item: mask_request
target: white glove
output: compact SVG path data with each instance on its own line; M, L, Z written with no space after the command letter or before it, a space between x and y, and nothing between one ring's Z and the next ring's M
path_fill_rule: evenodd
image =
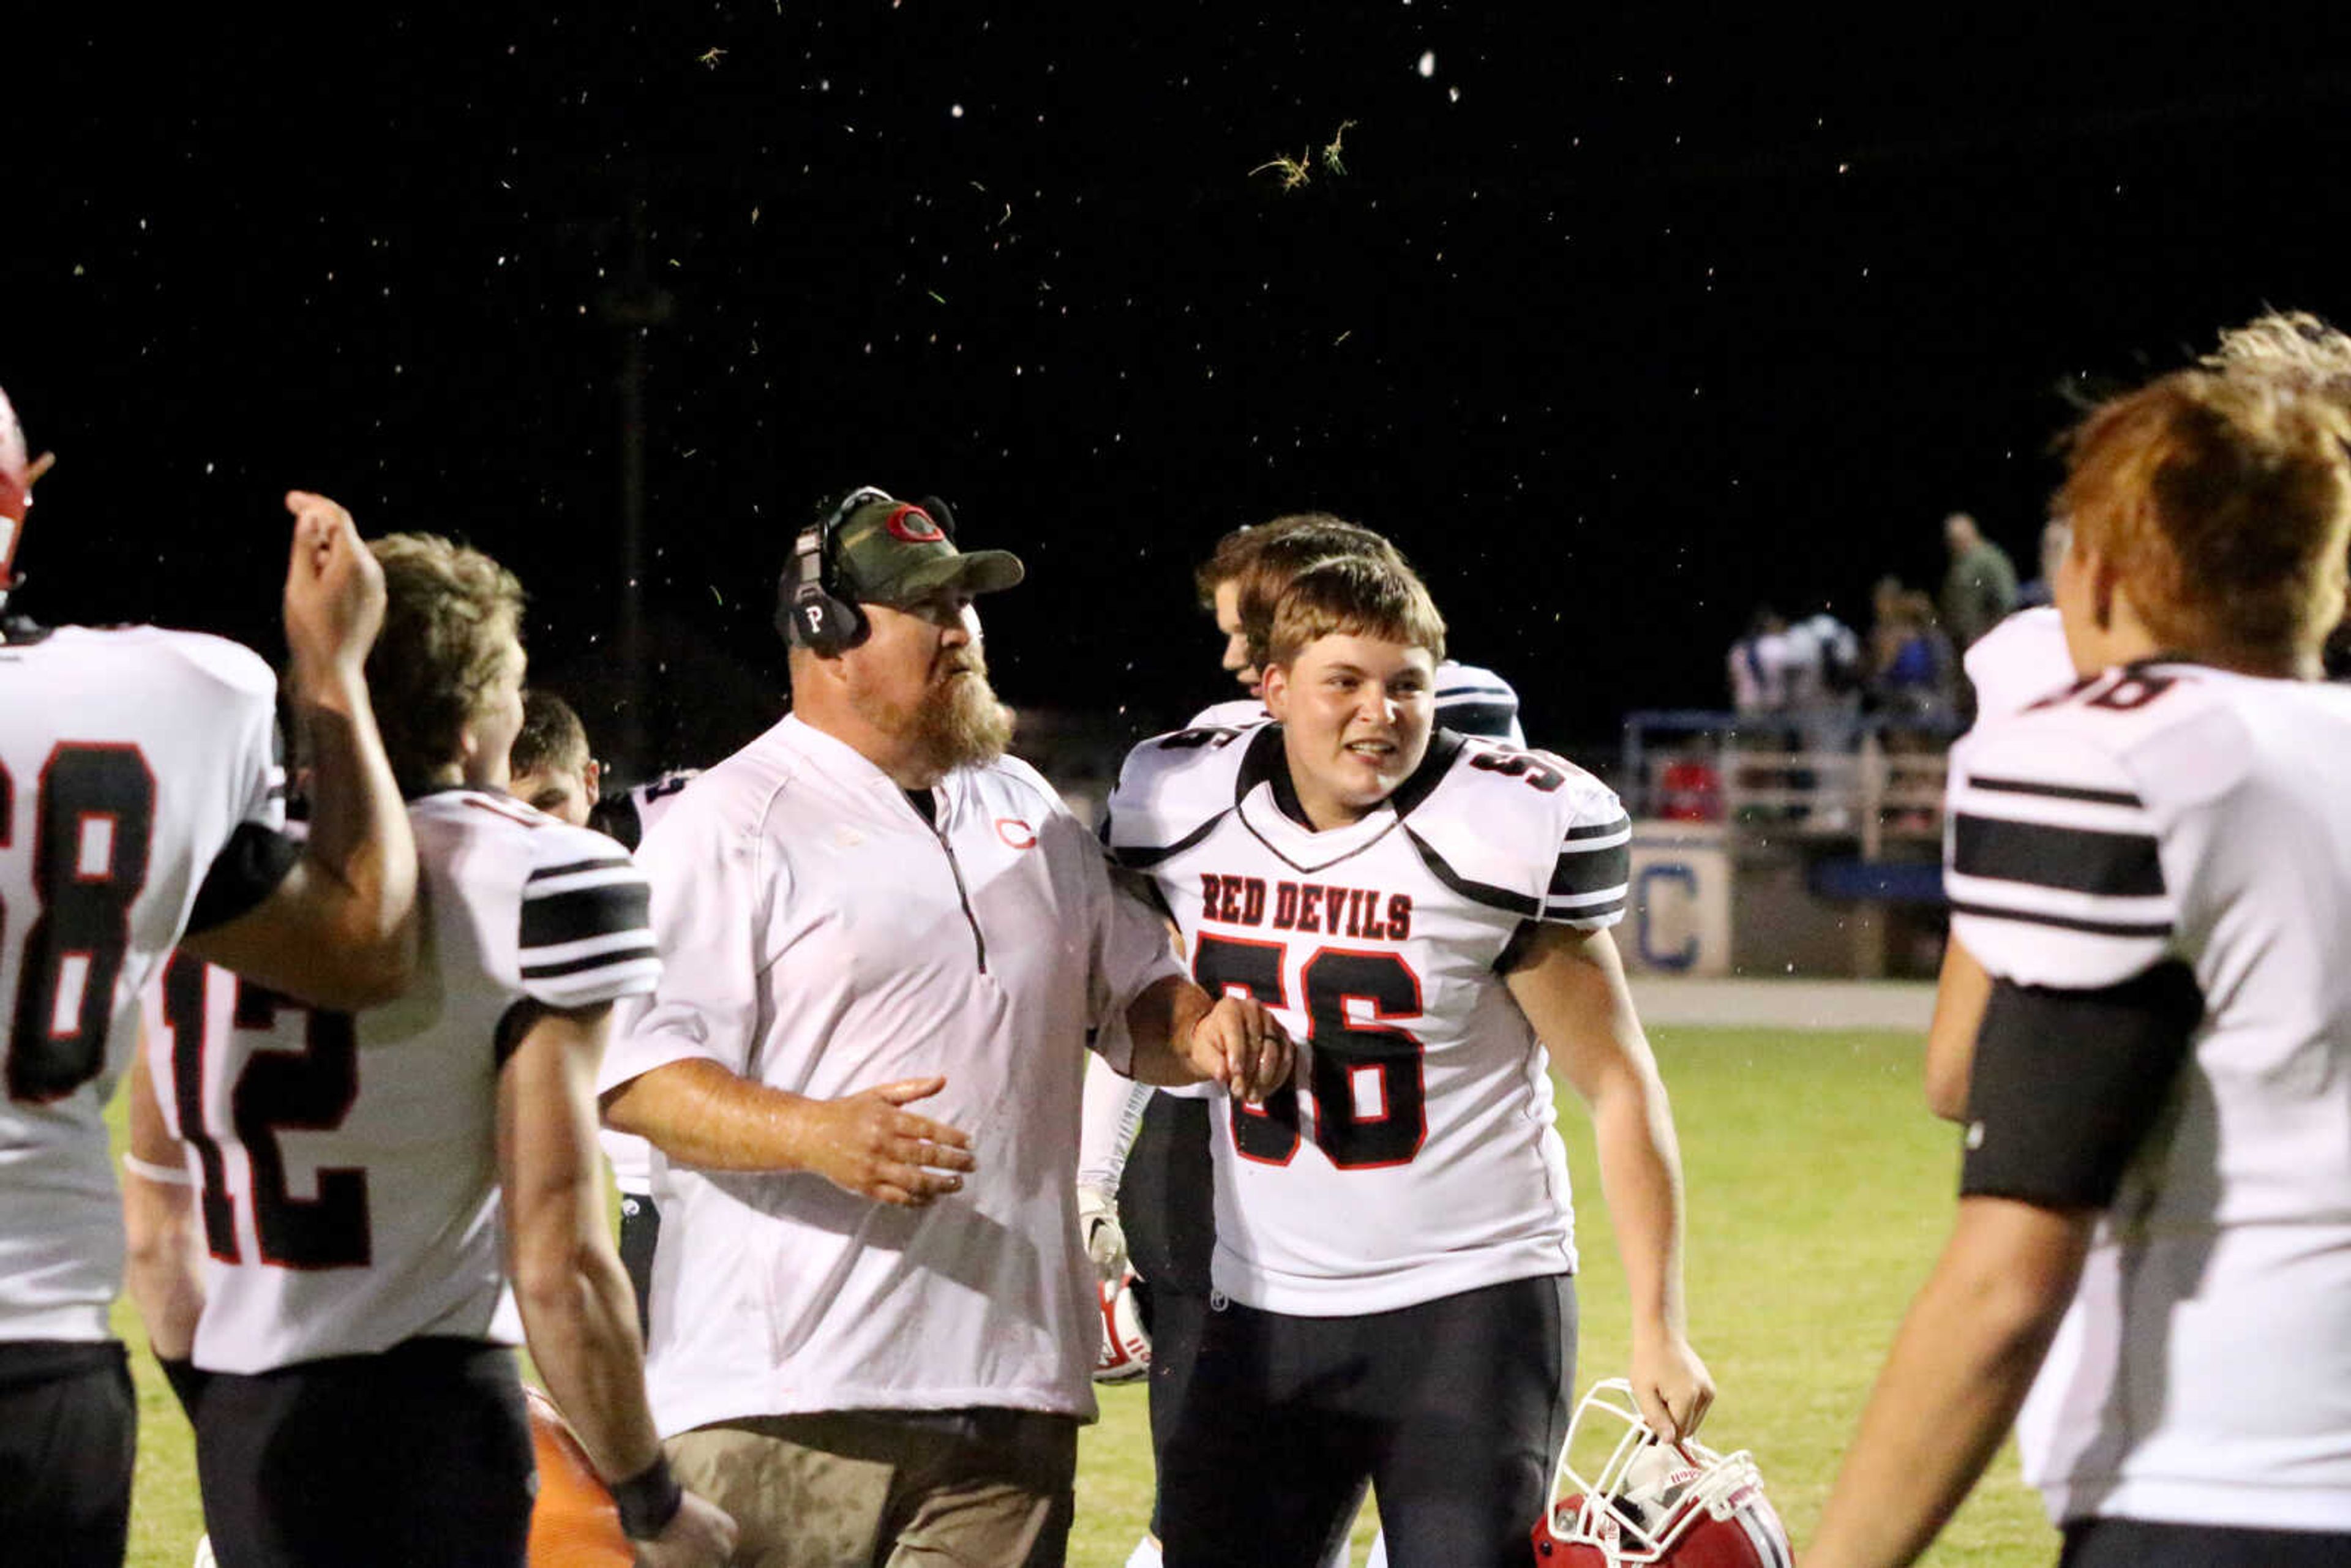
M1095 1185L1081 1183L1077 1187L1079 1217L1084 1247L1101 1279L1107 1283L1121 1279L1127 1269L1128 1249L1113 1199Z

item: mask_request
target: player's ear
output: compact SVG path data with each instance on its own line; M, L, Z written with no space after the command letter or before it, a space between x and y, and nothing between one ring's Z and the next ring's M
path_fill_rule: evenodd
M586 764L583 773L583 787L586 804L592 809L600 802L601 766L600 760L590 758Z
M1275 719L1285 719L1290 687L1290 676L1286 665L1268 664L1260 670L1260 698Z

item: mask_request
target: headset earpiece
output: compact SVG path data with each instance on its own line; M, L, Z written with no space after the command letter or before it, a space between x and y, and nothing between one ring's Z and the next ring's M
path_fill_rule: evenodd
M775 625L789 645L806 648L823 656L833 656L861 643L868 632L868 621L852 599L843 596L835 581L833 538L841 524L860 506L871 500L893 499L877 488L864 486L849 493L823 518L798 533L792 556L780 579Z

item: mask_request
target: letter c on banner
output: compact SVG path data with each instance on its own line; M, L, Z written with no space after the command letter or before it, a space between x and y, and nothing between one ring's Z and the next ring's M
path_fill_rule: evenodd
M1699 941L1689 913L1697 894L1698 878L1693 869L1684 862L1662 862L1644 865L1635 879L1631 893L1636 915L1637 946L1644 965L1661 970L1684 971L1693 967L1699 955ZM1661 920L1663 898L1668 887L1679 888L1682 917L1670 923ZM1656 942L1661 925L1678 927L1684 934L1678 947L1663 951Z

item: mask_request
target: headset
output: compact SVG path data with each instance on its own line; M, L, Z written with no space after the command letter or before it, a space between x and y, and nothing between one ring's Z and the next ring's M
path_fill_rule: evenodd
M799 532L791 558L779 579L775 626L789 646L804 647L822 656L833 656L863 642L870 629L868 620L852 597L843 591L836 578L834 540L839 529L860 507L872 501L893 502L896 498L876 486L860 486L848 493L820 519ZM943 501L926 497L915 508L928 515L950 540L956 532L952 515Z

